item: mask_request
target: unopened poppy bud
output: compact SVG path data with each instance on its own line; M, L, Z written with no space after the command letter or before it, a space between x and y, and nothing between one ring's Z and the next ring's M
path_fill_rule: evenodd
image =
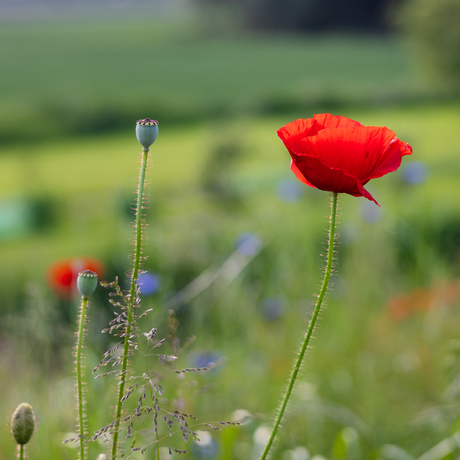
M145 149L148 149L155 141L158 135L159 128L158 127L158 121L147 118L145 119L141 119L136 122L136 135L139 142Z
M32 406L26 403L22 403L17 407L12 416L11 423L11 428L12 434L16 442L20 445L24 445L28 443L32 436L34 432L35 428L35 415Z
M98 278L98 274L90 270L85 270L85 271L78 273L77 284L78 289L82 296L89 297L95 290L97 286Z

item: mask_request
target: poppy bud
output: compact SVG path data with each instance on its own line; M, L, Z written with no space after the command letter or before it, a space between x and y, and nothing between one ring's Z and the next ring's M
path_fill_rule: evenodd
M19 445L23 445L28 443L32 436L34 432L35 426L35 415L32 406L26 403L22 403L17 407L12 416L11 422L11 426L12 434L15 440Z
M82 296L87 297L92 294L95 290L97 286L97 282L98 274L89 270L85 270L85 271L78 273L77 284L78 289Z
M148 149L155 141L158 135L159 128L158 127L158 121L147 118L145 119L141 119L136 122L136 135L139 142L145 149Z

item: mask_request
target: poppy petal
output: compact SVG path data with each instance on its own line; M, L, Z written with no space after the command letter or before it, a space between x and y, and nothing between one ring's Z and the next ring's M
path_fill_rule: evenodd
M317 121L324 129L329 128L352 128L358 126L363 126L361 123L348 118L343 116L335 116L328 113L322 114L314 114L313 120Z
M363 186L370 180L382 176L397 169L400 165L402 156L412 154L412 148L407 144L402 142L396 137L394 132L385 127L365 126L358 122L342 116L335 116L328 113L316 115L312 118L295 120L279 129L278 134L291 155L291 169L299 180L310 186L330 191L350 194L354 196L363 196L377 203L373 197Z
M402 160L402 156L408 155L412 155L412 147L407 143L401 141L395 137L390 143L384 153L382 154L380 159L372 173L368 178L369 180L381 177L386 174L392 172L396 171L399 167Z
M381 158L383 152L390 143L395 137L394 132L386 128L370 127L361 126L348 129L344 128L326 129L318 132L317 136L312 136L299 140L295 146L291 146L292 150L299 154L305 154L320 157L325 164L331 167L343 170L362 180L369 180L369 178Z
M313 119L298 119L284 126L277 131L278 135L284 143L295 143L299 139L306 137L304 136L312 135L316 134L322 127Z
M340 193L347 193L356 197L363 196L377 204L379 204L365 188L358 178L348 173L341 169L333 168L324 164L320 158L314 156L302 155L298 156L294 154L292 157L291 169L302 182L319 189L327 191L332 191Z
M314 188L318 188L316 186L307 181L307 180L299 169L296 165L294 161L291 158L291 163L290 167L292 172L293 172L300 181Z

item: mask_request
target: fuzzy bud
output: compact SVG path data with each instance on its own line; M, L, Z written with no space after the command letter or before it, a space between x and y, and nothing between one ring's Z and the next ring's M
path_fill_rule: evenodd
M82 296L89 297L95 290L97 286L98 278L98 274L90 270L85 270L85 271L78 273L77 284L78 289Z
M139 142L145 149L148 149L155 141L158 135L159 128L158 127L158 121L147 118L145 119L141 119L136 122L136 135Z
M34 432L35 428L35 415L32 406L26 403L22 403L17 407L12 416L11 423L11 428L12 434L16 442L20 445L24 445L28 443L32 436Z

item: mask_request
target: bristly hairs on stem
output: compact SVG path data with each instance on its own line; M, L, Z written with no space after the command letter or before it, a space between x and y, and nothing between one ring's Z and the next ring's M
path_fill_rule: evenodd
M86 331L87 315L87 311L89 307L89 296L93 293L97 286L97 274L89 270L79 273L77 280L77 285L78 289L82 295L79 314L77 322L78 328L76 335L77 337L77 342L74 353L75 361L76 388L77 398L77 416L79 448L79 456L80 460L85 460L86 455L87 427L86 413L85 409L86 403L84 392L84 366L82 365L83 357L83 344Z
M76 389L77 399L77 418L79 445L79 456L80 460L85 460L87 451L87 449L85 441L87 437L87 427L85 391L84 390L85 383L83 379L85 374L82 362L84 358L82 349L85 335L86 335L86 322L87 324L86 314L89 302L87 297L82 297L80 304L80 310L77 322L78 322L78 330L76 334L77 338L77 343L74 354L75 360Z
M296 381L307 349L315 327L328 286L333 267L335 237L337 220L337 206L338 194L335 192L331 192L331 204L330 225L328 237L326 261L326 266L323 280L320 292L318 296L317 301L299 352L293 368L291 374L285 394L283 398L268 441L266 446L259 460L266 460L274 442L293 389Z
M159 122L148 119L138 121L136 128L138 139L143 145L137 197L134 209L135 215L134 252L132 256L132 268L128 274L130 289L125 293L118 284L118 279L112 282L101 282L102 286L111 289L109 303L121 310L102 332L108 332L121 340L105 353L100 363L95 367L94 372L107 365L114 366L121 364L121 369L110 371L98 375L94 378L114 375L119 378L115 416L112 422L94 433L90 440L95 441L100 438L111 441L111 453L108 458L114 459L125 454L121 449L121 423L126 426L126 437L123 432L123 440L131 439L130 452L155 450L155 460L160 460L160 443L159 422L163 422L170 437L176 432L181 434L186 443L189 439L195 439L197 435L188 424L187 420L196 418L175 408L168 410L162 406L169 402L163 395L163 389L160 383L164 372L151 372L146 357L156 357L161 364L167 367L165 372L177 374L180 381L187 372L208 372L209 368L190 368L178 369L171 365L182 351L176 334L178 323L172 310L168 311L168 327L169 333L167 338L174 355L156 353L158 349L165 343L166 339L156 340L156 327L142 334L137 329L137 321L152 310L147 310L138 316L138 310L141 304L140 291L138 280L143 259L142 248L145 238L146 223L144 217L147 201L144 190L146 182L145 177L148 164L149 145L155 140ZM153 442L143 446L137 446L136 434L142 434L134 425L138 417L153 416L153 420L148 431L153 430ZM129 360L134 351L144 357L144 375L131 376L128 370ZM124 404L128 399L135 404L134 409L123 413ZM188 453L183 450L170 448L177 453ZM218 422L225 425L240 423L234 422ZM206 425L212 429L220 429L210 424ZM138 395L137 403L133 399Z
M145 209L146 199L144 194L145 180L149 156L149 147L155 141L158 134L158 122L147 118L136 123L136 132L137 138L143 147L141 155L141 161L135 213L135 223L133 265L129 275L131 281L126 311L122 365L118 390L118 395L115 416L115 422L111 455L111 459L116 459L117 455L119 431L121 419L123 399L127 377L128 365L128 359L130 352L131 336L135 330L136 315L134 307L139 305L140 299L137 293L136 285L141 263L145 259L142 255L142 246L144 241L146 224L144 218L143 209Z

